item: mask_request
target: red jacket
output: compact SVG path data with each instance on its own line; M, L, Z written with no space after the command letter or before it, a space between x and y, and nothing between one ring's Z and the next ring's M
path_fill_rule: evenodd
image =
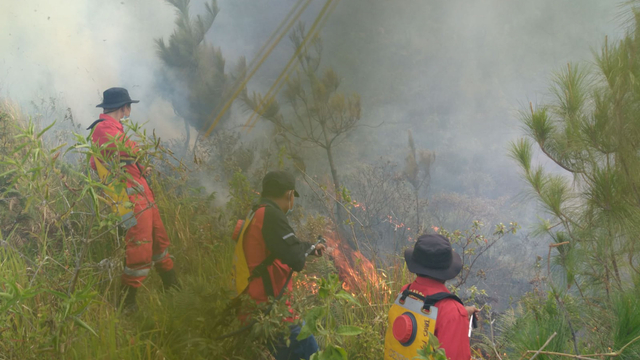
M125 145L131 149L130 153L126 151L121 151L119 155L123 158L129 158L134 154L138 152L137 144L127 138L124 138L124 128L122 124L110 116L102 113L99 118L101 121L96 123L92 136L92 142L97 145L102 146L106 143L112 142L114 138L124 141ZM145 199L140 195L131 196L131 200L137 202L146 200L153 201L153 194L149 187L147 182L142 174L143 168L136 163L132 163L124 166L125 171L133 178L127 183L128 187L133 187L139 184L144 187ZM107 158L112 155L108 149L102 153ZM95 170L95 162L92 156L91 161L91 165ZM106 148L116 148L115 144L111 143Z
M445 349L447 357L451 360L471 360L469 333L469 317L465 307L453 299L445 299L435 303L438 310L435 331L435 335L441 344L441 348ZM437 281L429 278L418 276L410 286L411 291L417 292L421 295L426 296L441 292L450 292L443 283ZM410 285L405 285L402 290L404 290Z

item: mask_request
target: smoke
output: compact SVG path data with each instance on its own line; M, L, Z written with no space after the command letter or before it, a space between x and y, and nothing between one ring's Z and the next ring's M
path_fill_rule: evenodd
M336 67L343 78L346 89L360 92L363 99L364 117L370 125L383 124L377 128L360 132L353 139L359 146L349 149L365 159L383 155L402 160L407 148L407 130L412 130L418 147L435 151L437 155L433 177L433 185L441 190L472 193L469 183L476 181L487 182L485 191L479 195L497 197L506 192L513 193L520 191L518 176L506 154L506 144L522 134L517 111L528 108L528 101L539 102L547 91L553 71L565 66L568 61L592 61L592 49L597 49L607 35L612 39L620 37L621 27L617 19L620 3L591 0L578 2L549 0L533 1L478 0L472 1L354 1L341 3L325 33L326 62Z
M333 66L343 79L343 91L361 93L363 101L363 123L375 127L361 129L342 147L349 155L338 158L343 168L356 161L371 161L382 156L402 160L407 147L406 132L412 130L418 147L435 151L437 155L433 177L434 186L446 191L469 192L474 181L484 182L482 187L474 186L477 195L496 197L506 190L519 192L517 175L506 156L505 145L521 133L516 111L525 107L528 101L537 102L548 87L551 72L571 61L589 61L594 48L609 34L614 39L621 29L616 20L620 5L616 2L555 0L529 1L485 0L423 1L349 0L340 3L322 33L325 48L322 66ZM93 2L77 0L29 0L17 1L1 0L0 22L0 95L27 104L39 96L60 98L71 110L78 122L88 125L96 118L102 90L112 86L124 86L142 103L135 105L133 116L138 121L148 121L160 136L171 138L183 133L184 127L176 118L169 103L160 97L158 86L173 86L158 83L161 64L156 54L154 39L169 36L173 30L174 9L164 1L152 0ZM248 0L219 0L220 12L206 40L222 50L229 65L242 56L250 60L296 1L260 2ZM263 90L270 86L292 52L292 46L285 37L250 83L251 90ZM310 22L323 2L315 1L303 15L302 21ZM204 0L193 0L192 15L201 12ZM242 123L246 115L235 110L232 121ZM263 123L257 132L265 131L269 125Z
M616 2L555 0L527 1L486 0L424 1L351 0L341 2L322 32L324 43L323 66L333 66L343 79L343 91L361 93L363 101L363 123L372 127L355 132L342 147L346 155L337 160L345 170L356 161L372 161L382 156L402 161L407 149L406 132L412 129L417 147L435 151L437 155L433 177L433 187L442 191L466 192L495 198L506 192L519 192L518 177L506 156L505 145L521 133L516 111L525 107L528 100L536 103L548 87L551 71L565 65L567 61L591 60L591 49L598 46L607 34L614 38L622 30L616 20L620 5ZM102 91L108 87L121 86L128 88L133 98L142 100L134 108L133 119L147 122L165 139L184 134L184 125L176 118L170 104L160 96L159 86L173 86L159 81L161 64L156 54L154 38L167 38L173 30L174 8L164 1L150 0L93 2L77 0L26 0L18 1L0 0L0 95L25 105L39 97L56 97L68 106L78 122L86 126L96 118ZM220 12L206 40L220 49L230 65L242 56L251 59L296 1L260 2L249 0L219 0ZM292 46L285 37L250 83L250 90L264 90L272 84L292 52ZM324 3L316 0L300 19L309 23ZM204 0L193 0L191 7L192 15L202 12ZM242 123L247 115L234 107L232 122ZM256 133L266 132L270 125L262 123ZM317 169L325 165L318 160Z
M50 1L46 0L32 0L16 1L2 0L0 12L0 95L26 105L40 97L55 97L71 109L77 122L88 125L97 118L99 111L94 106L101 102L102 92L109 87L120 86L128 88L132 98L142 100L134 109L133 117L139 120L146 120L166 108L154 94L154 75L160 65L155 53L154 38L169 35L172 30L173 14L171 7L161 1L149 0L96 2L73 0ZM161 126L154 125L161 130L170 125L166 117L153 116ZM168 114L174 115L169 108Z

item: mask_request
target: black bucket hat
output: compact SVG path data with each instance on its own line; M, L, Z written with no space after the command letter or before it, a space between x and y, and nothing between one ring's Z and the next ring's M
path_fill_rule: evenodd
M294 176L284 171L273 171L266 174L262 182L262 193L275 192L282 192L290 190L294 190L294 196L299 198L299 193L295 189L295 180Z
M138 103L140 100L132 100L129 95L128 91L124 88L117 87L113 87L108 89L103 92L103 102L95 107L97 107L108 109L114 109L119 108L127 104L134 103Z
M460 272L462 268L462 262L460 256L453 250L449 241L446 237L438 234L426 234L420 236L417 240L414 248L405 250L405 261L410 272L420 275L425 275L429 277L444 281L455 278Z

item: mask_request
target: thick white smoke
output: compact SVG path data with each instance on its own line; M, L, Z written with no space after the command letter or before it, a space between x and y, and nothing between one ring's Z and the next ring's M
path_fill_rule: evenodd
M153 93L154 73L159 68L159 61L156 57L154 39L171 34L174 16L173 9L163 1L149 0L84 1L80 0L23 0L19 1L1 0L0 12L0 96L6 97L25 105L41 96L46 98L54 96L71 109L76 120L82 124L90 124L100 111L94 107L100 102L103 90L114 85L128 88L133 98L140 99L141 103L134 110L133 116L138 120L145 120L151 116L163 126L153 126L161 130L170 124L166 116L158 116L165 111L173 117L173 112L159 101Z

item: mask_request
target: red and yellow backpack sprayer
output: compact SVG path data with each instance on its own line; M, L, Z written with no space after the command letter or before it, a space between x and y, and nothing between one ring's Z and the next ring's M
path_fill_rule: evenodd
M448 298L453 299L462 304L462 301L455 295L450 293L444 292L437 293L429 296L424 296L411 291L408 286L396 299L389 312L388 319L388 325L385 337L385 349L384 360L410 360L419 355L417 351L421 349L429 343L429 337L434 336L438 312L438 308L434 305L439 301ZM473 326L475 327L476 318L473 317Z

